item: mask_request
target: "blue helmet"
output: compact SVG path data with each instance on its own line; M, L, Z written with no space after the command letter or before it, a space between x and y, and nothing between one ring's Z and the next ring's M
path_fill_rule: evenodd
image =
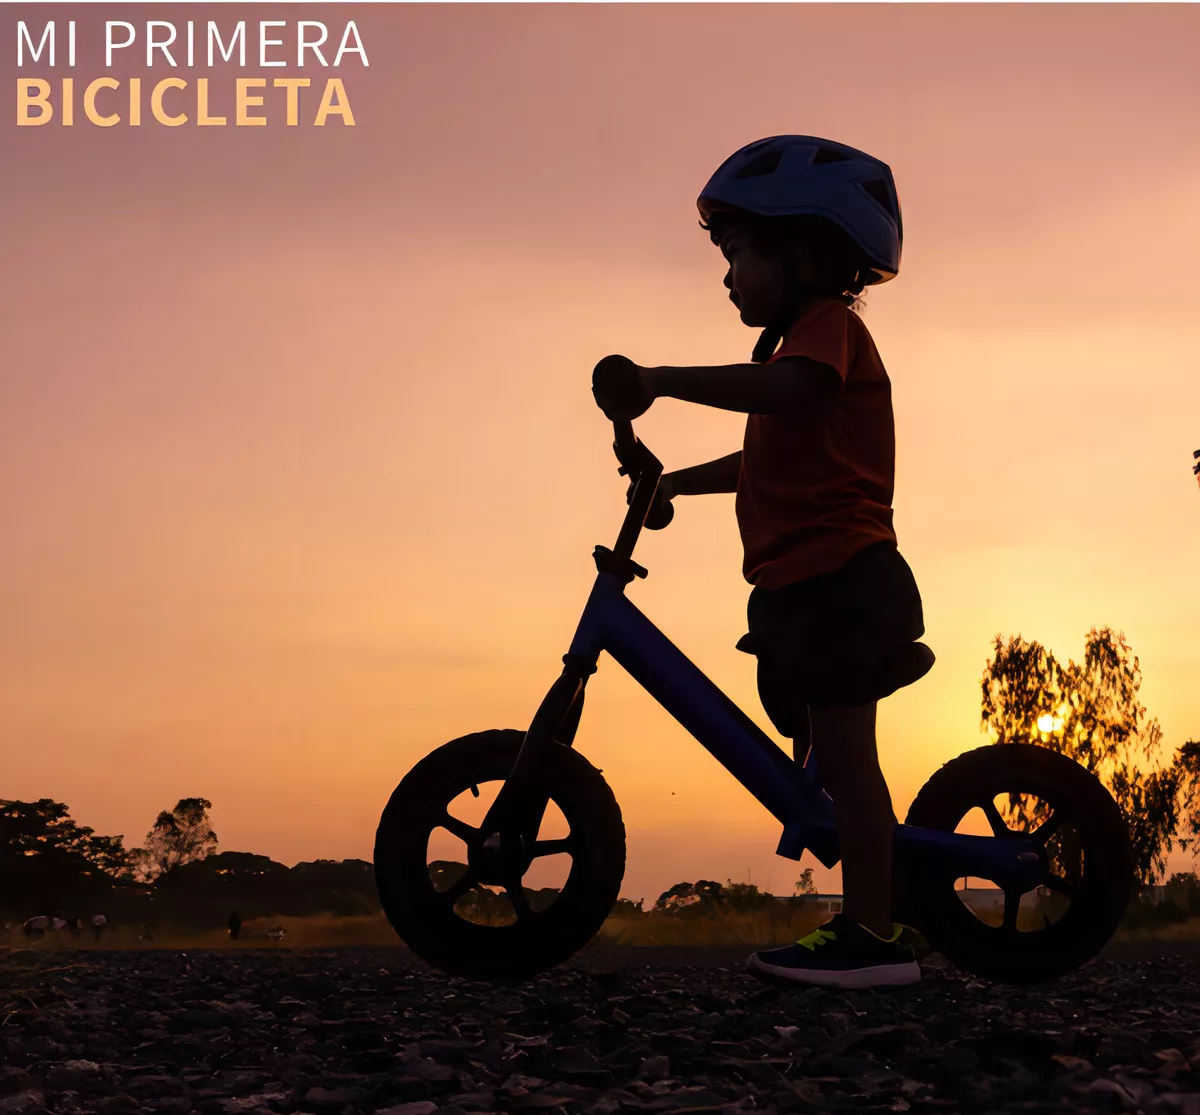
M700 194L697 204L703 220L720 210L732 208L770 217L806 215L826 218L842 229L864 253L864 272L859 280L868 285L888 281L898 273L902 242L901 212L890 166L854 148L813 136L783 135L758 140L738 150L718 168Z

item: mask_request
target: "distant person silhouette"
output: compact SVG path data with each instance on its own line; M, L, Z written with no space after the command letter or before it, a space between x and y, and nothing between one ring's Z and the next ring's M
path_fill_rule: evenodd
M229 916L228 921L229 936L233 940L238 940L242 925L242 920L239 915L237 910L232 910Z
M107 919L105 915L101 914L96 914L91 918L91 922L93 929L94 937L96 941L100 941L103 930L107 923Z

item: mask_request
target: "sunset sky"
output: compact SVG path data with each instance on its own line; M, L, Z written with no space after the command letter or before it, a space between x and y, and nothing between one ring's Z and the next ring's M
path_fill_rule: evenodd
M1192 5L122 5L5 6L0 13L0 514L0 798L65 800L79 822L139 845L159 810L193 794L210 798L221 846L281 859L370 857L376 822L392 788L419 757L446 740L487 727L524 727L559 668L594 574L591 547L613 541L625 506L606 421L589 394L592 365L614 351L646 365L746 362L755 339L726 298L723 260L698 225L694 199L714 168L744 142L778 133L817 134L866 149L894 168L906 236L900 277L869 292L864 317L892 379L897 435L895 529L922 592L933 672L880 706L880 755L899 816L939 765L981 743L979 679L994 634L1021 634L1078 660L1091 625L1123 630L1143 665L1142 698L1171 748L1200 734L1200 604L1194 569L1200 546L1200 493L1188 466L1200 440L1199 320L1192 290L1200 246L1198 8ZM220 128L14 126L15 22L74 19L93 42L104 19L323 19L335 32L354 18L371 62L340 67L356 126ZM625 896L652 898L679 879L733 877L786 894L804 866L773 856L779 825L609 658L591 680L578 745L615 789L629 834ZM736 652L747 596L731 494L679 500L671 529L645 536L635 557L651 571L629 596L765 729L751 657ZM663 400L635 425L669 469L739 449L745 416ZM78 84L104 72L96 50L81 51ZM228 106L234 70L206 74ZM821 889L840 889L839 876L817 869Z

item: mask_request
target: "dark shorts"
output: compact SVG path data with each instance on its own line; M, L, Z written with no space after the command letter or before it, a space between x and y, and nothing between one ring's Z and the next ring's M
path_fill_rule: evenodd
M777 730L789 739L807 735L807 708L845 708L868 704L887 694L876 679L884 659L904 645L919 639L924 633L922 601L911 570L893 542L880 542L867 547L839 569L773 590L755 586L747 604L749 633L738 642L738 649L757 655L760 701Z

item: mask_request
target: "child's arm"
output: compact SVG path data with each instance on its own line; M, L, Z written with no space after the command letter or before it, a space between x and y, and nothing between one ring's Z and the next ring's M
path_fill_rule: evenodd
M651 398L668 397L743 413L776 413L802 409L833 396L841 385L841 376L831 366L803 357L786 356L767 364L752 363L709 367L655 367L639 369L646 393Z
M751 363L710 367L641 367L624 356L613 355L600 360L593 372L593 395L610 420L632 420L646 411L657 397L669 397L744 413L773 413L800 410L834 396L841 387L841 375L833 367L802 356L786 356L764 364Z
M660 481L659 491L662 498L669 500L678 495L691 495L736 492L742 454L738 451L719 459L664 474Z

